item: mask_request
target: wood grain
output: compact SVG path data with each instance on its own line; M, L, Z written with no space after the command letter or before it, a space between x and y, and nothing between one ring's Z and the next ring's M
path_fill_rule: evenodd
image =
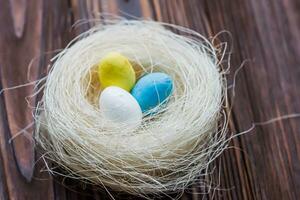
M210 38L226 29L230 33L221 33L218 39L229 44L232 49L230 73L228 77L228 85L233 83L234 73L245 59L245 65L236 76L235 98L232 98L232 89L229 89L230 101L234 104L230 121L230 132L238 133L249 129L254 122L260 122L291 113L300 113L300 53L300 1L296 0L149 0L46 0L0 0L0 88L5 88L35 80L46 74L50 58L55 54L55 50L64 48L72 38L91 27L94 23L88 22L75 28L71 26L78 20L85 20L99 18L99 13L113 13L130 19L143 17L176 24L191 28ZM216 167L210 177L214 187L202 188L196 185L183 194L182 199L300 199L300 120L295 118L278 121L267 125L258 126L252 131L234 139L230 146L214 163ZM33 85L20 89L5 91L0 97L0 199L54 199L58 200L95 199L112 199L106 191L70 180L53 177L41 171L44 162L34 162L40 157L39 152L35 152L31 129L17 137L9 144L9 139L32 122L32 116L24 98L32 92ZM137 198L121 194L111 193L117 199ZM36 58L28 74L28 66L32 58ZM31 99L30 104L35 105L37 99Z

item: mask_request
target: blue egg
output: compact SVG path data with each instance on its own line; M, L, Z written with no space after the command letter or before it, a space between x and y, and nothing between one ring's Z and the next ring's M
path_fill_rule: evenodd
M173 82L170 76L164 73L160 73L156 72L158 73L151 73L144 76L139 80L138 81L132 90L131 93L135 98L139 104L142 110L142 112L146 112L155 107L166 100L170 95L172 93L173 87Z

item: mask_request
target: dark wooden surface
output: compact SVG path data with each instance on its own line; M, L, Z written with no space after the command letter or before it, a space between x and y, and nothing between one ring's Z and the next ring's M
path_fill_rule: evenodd
M264 121L287 114L300 112L300 32L300 0L294 0L108 0L27 0L0 0L0 87L5 88L35 80L45 74L49 60L54 53L44 53L65 47L68 42L78 34L93 25L88 23L75 28L70 28L76 20L98 18L97 14L105 12L122 15L128 18L137 17L144 17L189 27L208 37L212 37L224 29L232 34L221 34L219 39L229 43L233 50L231 58L231 70L228 83L232 83L234 73L245 59L249 60L237 75L235 92L236 96L230 121L230 132L236 133L249 129L253 122ZM212 174L213 188L203 189L196 185L183 194L182 199L300 199L300 120L295 118L280 121L267 125L257 127L252 131L233 140L229 149L225 151L215 163L217 167ZM74 200L79 199L110 199L108 194L90 186L84 186L76 182L52 177L41 171L42 165L40 161L36 166L34 161L40 156L36 155L31 137L33 131L29 129L9 143L9 139L33 120L24 98L32 92L32 86L21 89L7 91L0 96L0 199L38 199ZM28 66L31 60L36 57L33 66L28 74ZM129 197L112 193L116 199Z

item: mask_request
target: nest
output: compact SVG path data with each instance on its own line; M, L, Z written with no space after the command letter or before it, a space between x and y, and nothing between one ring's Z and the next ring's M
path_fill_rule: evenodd
M48 160L56 163L63 168L67 177L73 177L86 182L137 195L156 194L163 192L181 190L185 188L206 174L209 165L226 147L226 122L223 105L226 94L225 81L216 50L209 41L195 31L179 26L149 21L142 21L136 20L130 21L122 20L117 22L97 25L79 36L54 58L54 62L45 82L42 99L38 104L36 116L36 141L44 150ZM95 66L108 52L119 52L129 58L136 69L137 76L147 72L164 72L171 76L174 82L174 88L173 93L165 104L153 114L143 116L142 124L136 129L130 129L123 124L113 125L106 120L102 118L98 104L99 95L101 91L95 73Z

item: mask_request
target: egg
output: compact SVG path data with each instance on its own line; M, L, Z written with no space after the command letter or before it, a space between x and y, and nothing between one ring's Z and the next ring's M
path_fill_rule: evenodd
M136 99L140 106L142 110L142 112L146 112L151 109L155 107L166 100L170 95L172 93L173 87L173 82L170 76L164 73L157 72L155 73L151 73L144 76L139 80L137 82L131 92L132 96Z
M110 86L117 86L124 89L124 90L129 91L132 89L136 81L135 72L132 66L127 58L119 53L115 52L111 52L101 59L100 63L98 65L98 71L101 88L103 89Z
M142 120L142 112L140 107L137 101L136 100L130 93L123 89L115 86L110 86L103 90L101 94L100 95L99 102L100 112L103 118L107 119L108 121L118 123L121 125L125 125L130 128L134 128L140 125L140 124Z

